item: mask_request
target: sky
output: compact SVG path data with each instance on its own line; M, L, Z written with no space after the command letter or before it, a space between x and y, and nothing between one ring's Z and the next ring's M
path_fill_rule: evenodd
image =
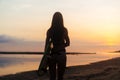
M68 52L94 52L119 50L120 46L120 4L120 0L51 0L53 1L47 0L0 0L0 51L44 51L44 47L47 29L50 27L52 18L54 13L58 11L62 13L64 20L64 24L65 26L68 30L71 43L70 47L66 48Z

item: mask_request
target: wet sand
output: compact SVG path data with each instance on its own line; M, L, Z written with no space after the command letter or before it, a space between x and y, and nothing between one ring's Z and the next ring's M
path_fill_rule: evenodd
M65 77L64 75L64 80L120 80L120 57L116 58L108 60L98 62L89 64L88 65L84 65L72 66L66 68ZM44 75L40 77L40 76L37 75L36 70L32 71L22 72L20 73L12 74L0 77L0 80L49 80L49 74Z

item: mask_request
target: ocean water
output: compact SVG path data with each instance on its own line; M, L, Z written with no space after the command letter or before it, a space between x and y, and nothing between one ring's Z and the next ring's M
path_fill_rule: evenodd
M28 71L33 70L37 70L41 60L42 56L43 55L34 55L18 54L0 54L0 76L4 75L13 74L20 72ZM100 61L114 58L119 57L120 57L120 53L97 53L95 54L79 54L71 55L67 55L67 66L83 65L89 64L91 63Z

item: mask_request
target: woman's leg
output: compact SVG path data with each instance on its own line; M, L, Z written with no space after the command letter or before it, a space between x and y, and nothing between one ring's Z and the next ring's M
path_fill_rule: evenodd
M59 55L57 59L57 65L58 67L57 72L58 76L58 80L63 80L63 78L66 66L66 54L61 54L63 55Z
M50 76L50 80L56 80L56 61L53 56L49 61L49 68Z

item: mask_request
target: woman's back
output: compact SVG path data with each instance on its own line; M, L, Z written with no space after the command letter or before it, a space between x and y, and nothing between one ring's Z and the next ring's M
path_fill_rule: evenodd
M52 43L53 43L53 50L55 51L59 50L57 51L62 50L65 48L65 42L66 44L65 39L66 34L67 36L67 29L63 27L62 29L54 29L50 28L48 31L49 36L50 35Z

